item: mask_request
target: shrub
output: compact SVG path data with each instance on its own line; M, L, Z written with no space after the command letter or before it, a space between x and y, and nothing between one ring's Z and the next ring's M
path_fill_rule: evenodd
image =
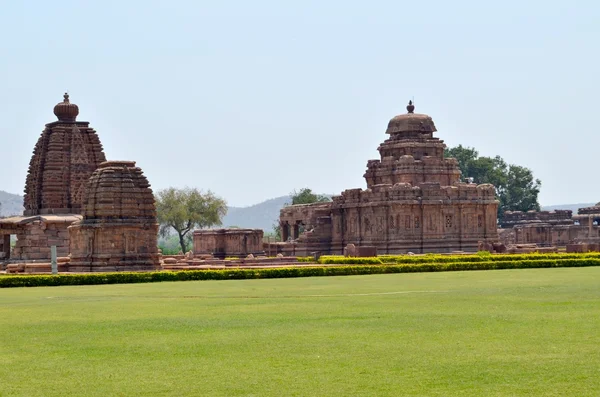
M312 256L308 256L306 257L297 257L297 261L300 262L315 262L315 258Z
M272 278L280 278L377 274L396 273L427 272L481 270L515 269L522 268L577 267L600 266L600 258L582 255L578 257L572 257L561 259L528 259L514 260L449 262L445 263L379 264L326 267L303 267L260 269L191 270L183 271L133 272L45 275L8 275L0 278L0 288L72 285L86 285L140 283L172 281L247 279ZM363 259L378 259L376 258L359 258Z
M385 262L379 257L355 257L333 256L321 256L318 262L322 264L381 264Z
M414 256L402 255L382 255L375 258L349 258L341 256L322 256L318 263L329 264L361 264L365 263L365 259L372 260L374 264L377 263L374 259L378 259L384 264L406 264L429 263L473 262L502 261L515 261L528 260L551 259L559 260L573 258L600 258L600 253L596 252L592 253L559 253L541 254L537 253L525 254L497 254L481 255L477 254L465 255L461 254L457 255L430 254Z

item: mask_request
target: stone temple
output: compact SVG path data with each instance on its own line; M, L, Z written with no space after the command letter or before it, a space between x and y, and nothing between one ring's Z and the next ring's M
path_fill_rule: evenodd
M63 101L54 106L54 113L58 120L47 124L35 146L30 163L25 185L24 205L25 209L22 217L0 219L0 240L6 240L12 234L17 236L17 242L12 254L14 260L37 260L50 258L50 246L57 246L58 256L66 256L69 252L69 240L67 228L71 223L81 218L83 193L87 181L99 164L106 160L101 143L94 129L85 121L77 121L79 110L78 106L69 100L69 95L65 93ZM10 249L5 247L4 252L0 253L0 259L10 259Z
M54 112L59 121L47 124L34 149L25 183L24 215L0 219L0 266L9 261L17 264L16 271L50 271L51 246L56 246L62 271L77 271L154 270L159 268L159 254L157 244L158 227L154 198L147 179L133 161L107 161L97 134L86 121L77 121L79 107L71 102L66 93L63 101L54 106ZM17 235L16 245L11 254L10 235Z
M83 200L83 219L74 223L69 227L71 260L68 267L70 271L82 272L87 271L155 270L160 267L157 237L159 226L157 222L154 196L147 179L133 161L108 161L102 163L88 181Z
M389 121L386 133L388 137L378 148L381 159L368 161L365 176L367 189L350 189L333 198L332 202L290 206L282 209L280 215L281 238L287 242L286 253L293 252L297 255L306 255L316 252L323 254L342 254L346 245L377 247L378 254L411 252L416 253L466 251L477 251L479 241L493 242L497 240L497 218L498 202L495 197L495 187L489 184L476 185L462 182L457 160L444 157L445 143L432 135L437 131L431 116L414 113L414 105L410 101L406 113L394 117Z

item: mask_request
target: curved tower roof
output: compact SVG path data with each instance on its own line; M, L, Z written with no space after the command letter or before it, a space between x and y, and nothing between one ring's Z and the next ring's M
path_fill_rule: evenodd
M422 183L438 183L443 186L452 186L460 182L461 173L456 159L444 158L444 150L446 146L443 141L433 135L437 130L431 117L425 114L414 113L415 105L410 101L407 107L407 113L395 116L389 121L386 133L390 135L378 148L381 158L380 160L370 160L367 165L367 170L364 175L368 187L380 184L387 184L406 183L416 186Z
M156 212L154 195L147 179L140 168L136 166L135 161L107 161L100 164L89 179L84 197L83 212L84 218L82 223L96 223L102 221L108 222L113 221L133 223L156 223Z
M79 112L78 106L70 102L69 95L65 93L63 102L58 103L54 108L54 113L57 117L58 121L47 124L35 146L30 163L24 191L24 215L56 214L81 213L83 195L87 181L99 164L106 160L103 148L95 130L89 127L89 122L75 120Z
M414 113L415 106L410 100L407 109L408 113L395 116L389 121L386 133L392 135L392 134L407 133L432 133L437 131L437 130L431 117L425 114L420 114Z

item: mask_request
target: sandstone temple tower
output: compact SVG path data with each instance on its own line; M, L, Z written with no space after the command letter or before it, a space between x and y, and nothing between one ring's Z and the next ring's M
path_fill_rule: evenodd
M159 258L157 237L159 227L156 216L155 200L149 183L140 168L135 166L135 161L108 161L101 164L87 182L83 200L83 219L74 223L69 227L71 260L69 264L69 271L84 272L88 271L155 270L159 269Z
M497 241L497 202L494 186L487 184L478 185L462 182L457 160L444 157L445 143L432 135L437 131L431 116L414 113L414 105L410 101L406 113L394 117L389 121L386 133L390 136L378 147L381 159L368 161L365 176L367 189L350 189L333 198L332 202L287 207L281 210L280 219L283 240L292 239L295 253L306 254L315 251L323 253L341 254L347 244L376 247L379 253L477 251L479 241ZM299 235L300 226L308 231Z
M89 122L75 120L79 112L77 104L70 103L69 95L65 93L63 102L58 103L54 108L54 113L57 117L58 121L47 124L35 146L26 180L24 200L24 216L47 214L77 214L81 213L82 196L87 180L100 163L106 160L101 143L95 131L89 127Z
M87 180L105 157L101 143L94 129L90 128L88 122L76 120L80 110L77 105L70 102L69 95L65 93L64 100L54 107L54 113L58 120L47 124L36 144L34 149L25 183L24 196L24 212L22 217L14 217L0 220L0 239L10 242L10 235L16 235L17 241L12 253L6 243L0 255L0 260L11 259L25 261L51 259L50 246L56 246L58 256L67 256L69 252L69 238L67 227L73 222L81 218L83 196Z

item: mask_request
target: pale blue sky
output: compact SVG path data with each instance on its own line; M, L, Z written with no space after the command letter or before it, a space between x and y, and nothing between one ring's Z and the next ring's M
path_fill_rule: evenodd
M288 2L278 1L15 1L0 0L0 156L0 189L21 194L32 149L45 123L56 120L51 110L67 89L80 108L80 120L88 120L98 132L108 159L136 160L155 188L192 186L212 190L233 205L249 205L307 186L319 192L336 194L347 188L365 187L363 176L368 159L378 158L377 145L384 140L388 119L405 111L406 102L414 96L417 112L431 114L438 129L437 135L451 145L461 144L476 147L482 155L500 155L510 162L531 168L542 181L541 204L600 202L600 186L597 182L600 114L597 93L600 89L600 1L309 1Z

